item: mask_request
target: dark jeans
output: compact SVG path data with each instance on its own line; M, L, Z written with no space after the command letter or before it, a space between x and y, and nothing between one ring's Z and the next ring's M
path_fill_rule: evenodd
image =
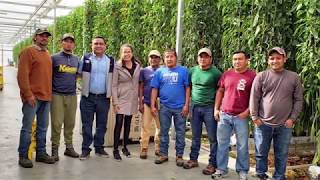
M116 120L114 132L114 150L117 150L119 145L120 137L121 132L123 124L123 119L124 121L124 129L123 144L123 148L127 149L127 145L129 140L130 128L131 125L132 115L130 115L116 114Z
M80 108L82 124L82 132L83 138L82 147L82 151L85 152L91 151L91 149L89 148L92 143L93 140L94 142L94 147L96 151L98 151L104 148L104 137L106 132L107 118L108 113L110 104L110 99L105 97L106 96L99 96L91 95L91 93L88 97L82 96L81 99L80 104ZM94 114L96 117L96 129L94 137L93 138L92 129L94 118Z
M254 138L255 142L256 156L256 174L263 175L267 172L268 168L268 153L270 149L270 145L273 138L274 155L275 159L274 164L275 162L275 171L273 177L274 180L284 180L285 178L286 164L288 156L288 150L290 142L292 135L292 128L288 128L284 126L277 127L273 128L269 126L263 124L258 127L255 127Z
M38 154L42 154L46 153L46 135L48 124L48 118L49 114L50 104L48 101L36 100L36 105L37 106L33 107L26 103L23 104L22 111L23 112L22 127L20 133L20 139L18 151L19 151L19 156L22 157L27 157L30 143L31 143L31 139L32 123L36 115L36 120L37 124L36 129L36 153Z
M213 165L215 167L217 166L216 162L217 146L217 123L214 118L213 115L213 109L212 105L206 106L192 105L191 108L192 117L191 121L192 133L192 142L190 156L190 160L198 160L198 159L201 143L202 127L203 123L205 124L210 145L209 164Z

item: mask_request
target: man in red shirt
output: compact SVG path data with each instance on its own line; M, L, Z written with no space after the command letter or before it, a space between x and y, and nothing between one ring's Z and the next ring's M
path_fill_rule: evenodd
M217 171L211 176L215 179L226 177L228 172L227 166L228 164L228 154L231 134L234 130L237 141L237 151L236 170L241 180L247 179L247 175L249 168L248 138L248 121L247 119L249 115L249 100L251 87L256 73L252 70L248 69L249 56L243 51L238 51L233 54L232 63L234 68L223 73L218 84L219 88L216 94L214 115L215 113L215 118L218 122L217 133L218 148L217 153Z

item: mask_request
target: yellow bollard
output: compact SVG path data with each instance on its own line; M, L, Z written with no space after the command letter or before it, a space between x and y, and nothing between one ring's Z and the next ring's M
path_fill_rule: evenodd
M31 161L33 154L33 152L37 151L36 150L36 119L34 119L32 125L31 141L28 152L28 157Z

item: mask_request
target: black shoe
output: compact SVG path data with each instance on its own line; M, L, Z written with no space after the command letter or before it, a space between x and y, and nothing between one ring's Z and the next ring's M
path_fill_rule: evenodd
M66 148L65 152L64 153L65 156L68 156L74 158L79 158L79 154L75 151L73 147L69 147L71 148Z
M48 164L54 164L56 162L54 158L51 156L50 156L46 153L42 154L36 154L36 162L42 162Z
M90 151L83 151L79 157L80 160L87 160L90 156Z
M265 174L263 174L257 175L259 174L253 176L255 177L259 180L268 180L269 178L269 176Z
M129 152L127 148L123 148L122 151L123 154L128 158L132 157L131 156L131 153Z
M19 157L19 164L21 167L28 168L32 168L33 166L33 164L31 160L25 157Z
M96 155L102 157L109 158L109 154L103 149L99 150L96 150L95 153Z
M114 150L113 153L114 159L117 161L121 161L122 159L120 155L119 150Z
M53 157L55 161L59 161L58 148L52 147L52 155L51 153L52 159Z

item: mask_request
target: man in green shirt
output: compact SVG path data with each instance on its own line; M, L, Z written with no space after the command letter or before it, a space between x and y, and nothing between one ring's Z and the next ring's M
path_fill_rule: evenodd
M210 154L209 163L207 167L203 170L203 174L210 175L215 172L216 164L217 138L216 137L217 123L214 119L214 115L213 111L214 107L214 100L218 82L220 77L221 73L213 64L211 51L207 48L201 48L198 53L198 65L190 69L190 78L192 90L191 91L191 107L190 111L192 116L191 122L192 130L192 143L190 155L190 160L185 163L184 166L185 169L189 169L199 166L198 161L199 152L201 143L202 125L204 123L206 127L208 137L210 144Z

